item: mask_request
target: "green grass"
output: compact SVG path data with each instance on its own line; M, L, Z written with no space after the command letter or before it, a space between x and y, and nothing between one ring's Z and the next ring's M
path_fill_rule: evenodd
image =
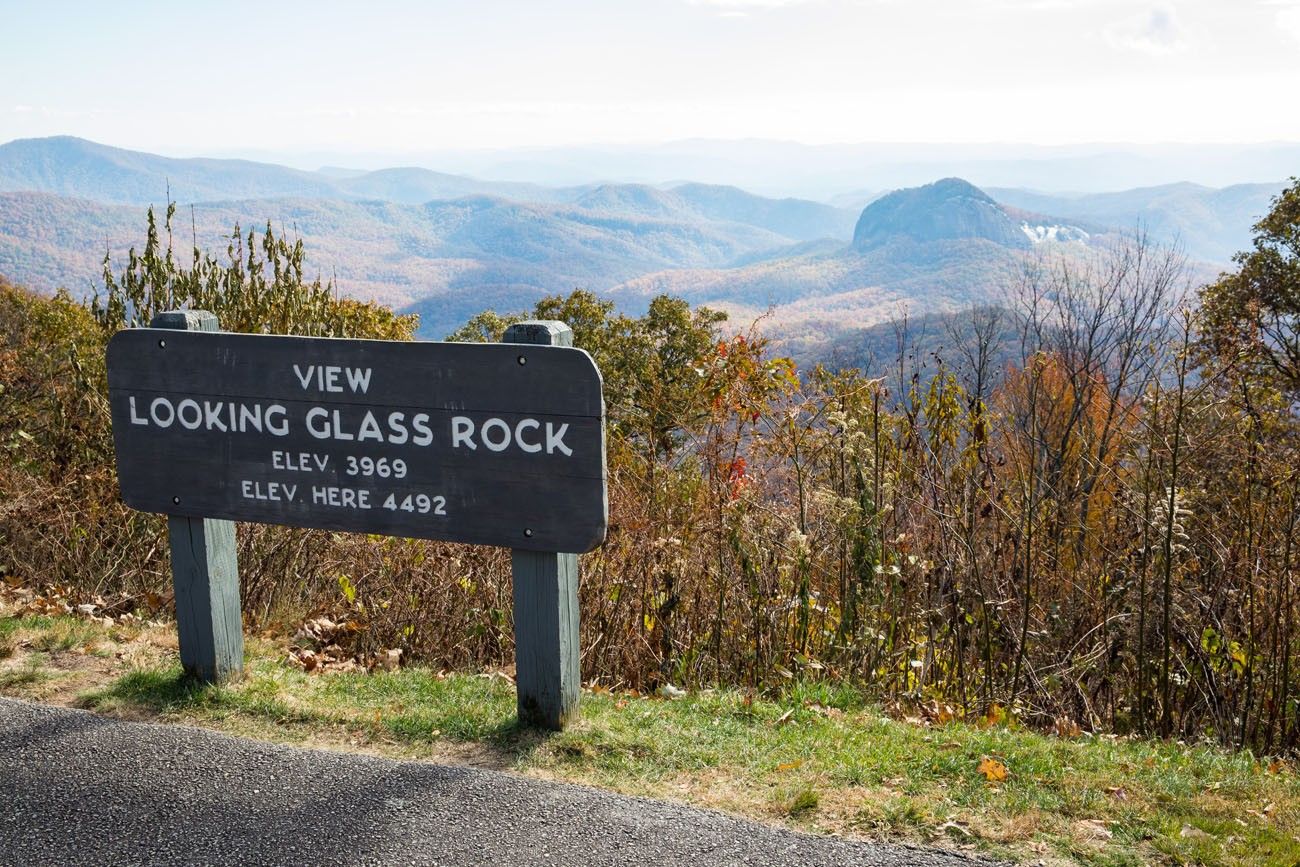
M104 629L97 624L70 617L53 618L41 617L39 618L25 618L18 628L38 631L31 647L39 651L47 653L65 652L73 649L92 646L104 637Z
M504 767L639 794L683 799L770 819L786 819L802 828L975 844L993 854L1024 855L1026 842L1045 843L1055 856L1097 864L1143 863L1153 859L1211 864L1294 864L1300 856L1300 788L1293 773L1271 774L1248 754L1160 742L1117 739L1067 740L999 727L985 728L955 723L933 729L895 721L866 707L851 693L796 689L782 701L748 701L738 692L709 692L674 701L595 694L584 695L581 723L549 738L520 730L515 723L513 686L502 680L463 675L440 677L426 670L312 675L264 659L253 664L244 683L220 688L195 685L174 668L134 671L87 699L89 706L108 711L141 710L258 735L276 728L285 739L349 735L369 745L388 744L400 756L440 755L433 745L475 744ZM991 784L977 769L984 757L996 758L1010 770L1006 781ZM1111 834L1107 840L1079 831L1099 825Z
M33 630L42 631L47 629L54 623L49 617L0 617L0 660L10 658L15 652L18 633L23 630Z
M81 697L82 705L99 711L199 724L253 737L443 761L467 761L639 795L673 798L808 830L974 847L991 855L1104 865L1163 863L1293 865L1300 861L1300 781L1291 768L1275 774L1249 754L1157 741L1105 738L1062 739L1033 732L958 723L928 727L893 720L869 706L855 690L797 685L778 701L751 700L737 691L702 692L672 701L599 692L584 694L580 722L561 733L546 736L516 726L514 686L502 677L441 675L416 667L381 673L339 672L309 675L281 660L283 651L254 641L244 681L224 687L203 686L184 678L175 663L124 671ZM1006 780L990 782L978 768L986 757L1006 765ZM52 622L51 646L63 646L67 632ZM17 632L0 622L0 637Z
M50 679L51 675L41 664L39 659L33 658L26 661L21 667L11 668L0 670L0 692L38 684Z

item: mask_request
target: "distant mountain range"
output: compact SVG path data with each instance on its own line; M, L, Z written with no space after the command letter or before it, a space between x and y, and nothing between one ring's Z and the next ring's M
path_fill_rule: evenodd
M691 183L662 188L639 184L590 184L566 187L545 187L531 184L489 181L417 168L393 168L361 173L338 169L306 172L282 166L238 160L178 159L115 148L72 137L17 140L0 146L0 192L42 192L112 204L158 205L168 197L183 204L281 198L377 201L413 204L483 195L525 203L564 205L627 216L743 223L778 233L789 239L806 240L843 234L851 229L858 210L802 200L764 198L733 187Z
M93 290L106 249L118 257L143 240L143 206L171 198L182 205L178 245L220 246L234 224L262 228L268 221L305 241L310 265L335 278L342 291L420 312L425 336L440 337L483 308L520 311L545 294L583 287L607 294L631 311L665 290L727 309L740 318L768 314L768 332L802 354L819 352L845 333L887 319L907 304L917 315L954 310L995 297L1016 279L1025 256L1049 247L1073 255L1117 230L1144 224L1158 240L1180 239L1193 258L1221 264L1249 242L1250 228L1284 184L1241 185L1218 190L1186 184L1089 195L1051 194L1011 188L982 190L956 177L880 196L849 193L839 203L861 195L866 207L763 197L729 186L681 182L668 185L597 183L560 187L486 180L416 168L306 171L240 160L174 159L63 137L0 144L0 273L38 289Z
M660 143L509 147L466 150L415 147L395 142L387 153L338 152L324 148L311 152L229 151L223 154L308 168L326 165L377 168L399 165L425 166L449 173L523 181L548 186L583 184L595 178L650 184L691 179L735 186L768 196L793 196L861 209L870 198L893 189L920 185L944 176L962 176L984 189L1010 187L1050 191L1094 193L1189 181L1214 188L1243 183L1272 183L1297 173L1300 168L1300 141L1222 144L1101 142L1041 146L1014 142L958 143L895 142L816 144L748 138L744 139L688 139Z
M723 269L675 269L642 276L610 290L626 307L635 308L653 295L665 292L724 309L743 321L765 316L768 334L779 337L786 348L801 359L823 357L832 346L842 353L837 337L882 323L908 310L918 314L954 312L978 303L1000 301L1019 279L1030 251L1045 245L1060 255L1075 256L1084 253L1095 234L1056 218L1004 207L978 188L956 177L919 187L896 191L873 201L861 213L850 244L809 245L753 264Z
M1250 227L1268 211L1270 200L1279 193L1283 183L1270 184L1240 184L1217 189L1190 183L1181 183L1109 193L1083 194L1049 194L1009 188L992 188L987 191L1003 204L1038 212L1069 215L1072 219L1095 225L1127 229L1145 228L1153 237L1166 241L1176 240L1195 258L1214 263L1227 263L1236 252L1249 246L1251 235Z

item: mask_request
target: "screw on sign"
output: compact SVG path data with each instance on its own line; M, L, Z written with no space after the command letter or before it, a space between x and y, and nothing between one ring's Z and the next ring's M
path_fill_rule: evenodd
M169 515L183 665L200 678L215 681L237 676L243 661L232 520L504 546L513 548L520 718L559 729L578 705L576 556L602 543L607 525L604 412L600 375L589 355L571 346L571 331L561 322L526 322L510 327L506 342L533 344L526 353L510 345L380 341L235 334L216 332L216 317L198 310L159 314L150 327L115 334L108 348L109 387L117 465L123 500L131 507Z

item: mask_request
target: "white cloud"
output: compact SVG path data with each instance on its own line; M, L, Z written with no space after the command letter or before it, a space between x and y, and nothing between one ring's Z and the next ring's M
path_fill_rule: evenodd
M1298 42L1300 42L1300 4L1278 4L1282 6L1276 13L1275 20L1278 27Z
M986 4L995 9L1017 11L1068 11L1095 5L1100 5L1107 2L1107 0L985 0Z
M748 8L777 8L807 4L815 0L687 0L691 5L708 6L734 10Z
M1173 54L1187 48L1184 32L1172 7L1158 6L1150 9L1146 14L1132 18L1113 27L1105 32L1106 39L1113 47L1158 56Z

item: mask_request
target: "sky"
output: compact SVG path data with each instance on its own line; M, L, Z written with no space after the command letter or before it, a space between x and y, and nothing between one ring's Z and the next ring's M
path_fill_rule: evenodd
M16 2L0 0L0 140L68 133L113 145L178 155L322 151L379 153L712 139L764 138L813 144L875 142L1022 142L1034 144L1300 141L1300 0L563 0L370 0L362 2Z

